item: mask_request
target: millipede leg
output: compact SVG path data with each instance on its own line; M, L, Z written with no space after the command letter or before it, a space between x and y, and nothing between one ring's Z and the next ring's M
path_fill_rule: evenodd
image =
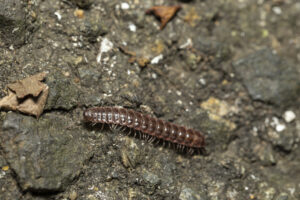
M150 142L151 138L150 136L147 136L146 141L149 142Z
M156 138L152 136L149 140L150 143L153 143L154 142Z
M120 131L122 127L118 125L116 125L115 128L115 130Z
M179 145L179 151L182 152L183 148L182 149L182 145Z
M154 137L152 136L150 136L148 140L149 143L151 143Z
M188 154L192 155L194 153L194 149L192 148L190 148L187 150Z
M178 143L175 147L177 151L181 152L181 145L179 144Z
M150 135L146 135L145 138L146 141L150 141L149 140L151 136Z
M161 140L157 140L154 145L158 145L160 141Z
M143 135L142 139L145 140L147 140L148 136L147 134L143 134Z
M123 129L122 132L125 132L125 135L128 136L131 134L131 129L127 132L126 133Z

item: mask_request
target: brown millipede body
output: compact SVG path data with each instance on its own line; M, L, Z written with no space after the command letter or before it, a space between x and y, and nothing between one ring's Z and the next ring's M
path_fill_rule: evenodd
M113 125L117 125L135 130L161 140L169 142L177 145L181 148L186 148L193 152L194 149L200 149L204 147L205 143L205 139L201 132L171 123L139 112L129 109L113 107L95 107L86 109L83 113L84 120L87 122Z

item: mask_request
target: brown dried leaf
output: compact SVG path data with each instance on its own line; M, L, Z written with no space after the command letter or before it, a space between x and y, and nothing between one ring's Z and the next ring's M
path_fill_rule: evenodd
M133 63L136 62L137 58L134 56L133 56L129 58L128 61L131 65Z
M2 108L8 110L16 110L19 103L17 97L15 93L9 90L8 91L8 95L1 99L0 102L0 108Z
M19 111L27 114L34 115L38 118L42 114L43 110L44 107L48 96L49 91L49 87L47 85L43 90L39 97L37 99L33 98L26 98L17 108Z
M127 47L121 46L119 46L119 50L126 55L130 55L131 56L136 57L136 53L127 49Z
M152 14L159 18L161 22L160 30L161 28L162 30L165 26L174 16L181 8L181 6L154 6L146 11L146 14Z
M144 67L150 63L150 60L147 58L143 57L139 57L138 59L137 57L137 62L140 67Z
M126 55L127 55L131 56L128 61L130 63L132 63L137 62L140 67L144 67L151 62L150 61L148 58L142 56L138 56L137 53L129 50L125 47L123 46L119 46L120 51Z
M46 72L42 72L24 79L22 80L17 81L16 83L10 84L7 85L8 88L15 92L18 98L23 98L28 95L33 95L31 96L37 97L40 93L45 87L46 86L45 84L41 82L45 77L46 76Z
M24 79L12 84L7 84L8 90L8 95L0 100L0 108L11 110L17 110L24 113L34 115L38 118L41 114L45 105L48 96L49 90L48 86L41 82L45 77L47 73L43 72Z

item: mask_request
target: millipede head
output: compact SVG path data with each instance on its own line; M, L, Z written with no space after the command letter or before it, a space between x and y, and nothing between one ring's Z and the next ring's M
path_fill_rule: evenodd
M89 122L92 121L92 111L89 109L88 109L84 111L83 114L83 118L85 122Z

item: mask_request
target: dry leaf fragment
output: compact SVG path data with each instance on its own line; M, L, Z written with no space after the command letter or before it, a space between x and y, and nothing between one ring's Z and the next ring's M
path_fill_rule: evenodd
M19 111L27 114L34 115L38 118L42 114L44 107L45 106L49 91L49 88L46 84L46 86L43 90L41 94L37 99L33 98L26 98L26 100L20 104L17 108Z
M37 74L16 82L17 83L9 84L7 85L8 89L8 95L0 100L0 108L11 110L17 110L24 113L34 115L38 118L41 114L45 105L48 95L49 91L49 87L45 84L41 82L45 77L47 73L43 72L38 74Z
M28 95L33 95L31 96L37 97L40 93L45 87L45 84L41 82L44 78L45 78L46 74L45 72L42 72L24 79L22 80L17 81L17 82L12 84L8 84L7 87L16 93L17 97L21 99Z
M177 6L179 5L175 6L155 6L151 8L146 11L146 14L152 14L159 18L161 22L160 30L161 28L162 30L165 26L175 15L181 8L181 6Z
M126 55L127 55L131 56L128 61L130 63L132 63L137 62L140 67L144 67L151 62L150 61L148 58L142 56L138 56L135 52L129 50L125 47L123 46L119 46L120 51Z
M18 100L16 94L10 90L8 90L8 95L1 99L0 102L0 107L7 110L16 110L19 103L18 104Z
M149 59L145 57L139 57L134 56L130 57L128 61L129 63L133 63L136 62L140 67L144 67L148 65L150 63L150 59Z
M150 63L150 59L149 59L145 57L139 57L135 60L137 60L137 62L140 67L144 67L148 65Z
M127 49L126 47L120 45L119 48L120 51L126 55L130 55L131 56L136 57L136 53Z

